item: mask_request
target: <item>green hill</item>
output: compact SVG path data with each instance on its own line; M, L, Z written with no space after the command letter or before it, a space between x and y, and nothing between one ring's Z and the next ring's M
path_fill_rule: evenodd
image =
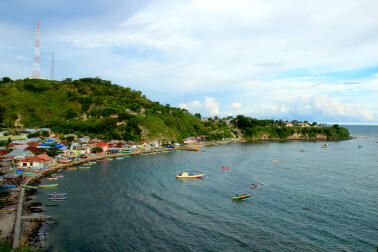
M35 79L26 79L13 81L4 77L0 84L0 96L2 100L0 106L0 126L4 128L23 127L49 127L55 132L67 134L72 133L107 139L137 140L144 139L158 139L162 142L171 140L181 142L184 137L208 134L212 131L221 129L221 125L212 122L205 124L201 122L200 117L191 115L188 111L168 105L162 105L158 102L154 102L146 98L140 91L136 91L113 84L109 81L93 78L86 78L75 80L67 79L63 81L55 81ZM232 136L228 131L225 136Z
M147 99L141 92L120 86L99 78L84 78L77 80L66 79L62 81L55 81L35 79L12 80L4 76L0 82L0 128L26 128L47 127L58 133L68 134L74 133L80 136L87 136L100 138L108 140L113 139L138 141L139 140L156 140L161 143L176 142L182 142L183 138L190 136L207 135L208 140L215 140L235 136L250 139L321 139L336 140L349 138L349 133L347 129L336 125L332 127L319 126L303 127L286 127L281 120L260 120L240 115L235 118L231 117L220 119L216 117L201 121L201 114L192 115L187 110L160 104Z

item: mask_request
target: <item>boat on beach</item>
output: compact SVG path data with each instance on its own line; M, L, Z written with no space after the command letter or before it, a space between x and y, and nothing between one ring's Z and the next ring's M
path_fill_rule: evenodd
M242 200L247 199L251 197L251 194L247 194L245 193L239 194L239 193L232 197L232 200Z
M3 213L12 212L16 210L16 208L12 207L14 208L4 208L0 209L0 213Z
M189 172L182 172L177 175L176 174L176 178L202 178L205 174L198 172L193 171Z
M59 185L57 184L46 184L44 185L39 185L40 188L44 188L55 187Z

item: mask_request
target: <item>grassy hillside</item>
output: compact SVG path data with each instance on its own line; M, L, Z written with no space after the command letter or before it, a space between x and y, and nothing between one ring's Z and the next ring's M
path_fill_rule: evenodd
M57 81L30 79L18 80L14 81L4 78L0 83L0 95L3 99L0 105L0 126L4 128L19 126L20 127L48 127L58 133L74 133L107 139L121 139L128 140L153 139L181 141L185 137L204 134L208 134L215 129L221 129L222 126L214 122L209 125L201 122L200 118L193 116L186 110L165 105L147 99L140 91L136 91L113 84L109 81L93 78L86 78L75 80L67 79L63 81Z
M190 136L207 135L209 140L216 140L235 135L240 131L245 138L253 138L286 139L291 136L299 136L305 139L315 139L319 136L325 136L328 140L349 139L349 133L347 129L336 125L332 127L299 127L285 127L283 120L260 120L240 115L235 118L230 117L221 119L217 118L201 121L199 113L194 116L186 110L154 102L146 98L140 91L136 91L113 84L109 81L96 78L85 78L77 80L52 81L48 80L28 79L13 81L5 77L0 82L0 128L29 127L49 127L55 132L64 134L75 133L81 136L87 135L104 139L141 140L158 140L162 143L167 143L171 141L182 142L183 138Z

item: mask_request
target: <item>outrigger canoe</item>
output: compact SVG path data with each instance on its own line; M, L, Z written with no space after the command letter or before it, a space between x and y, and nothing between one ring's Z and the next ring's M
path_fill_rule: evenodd
M196 173L192 172L181 172L180 174L176 175L176 178L202 178L205 174Z
M232 200L237 200L246 199L252 196L250 195L252 194L247 194L243 193L245 194L236 194L233 198L232 196Z
M48 184L44 185L39 185L40 188L44 188L55 187L59 185L57 184L52 184L46 185Z

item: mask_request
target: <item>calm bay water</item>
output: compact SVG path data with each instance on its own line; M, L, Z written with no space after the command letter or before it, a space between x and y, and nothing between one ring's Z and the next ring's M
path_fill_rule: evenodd
M338 251L374 251L378 241L378 127L348 126L352 135L359 138L347 141L331 142L326 150L319 147L325 142L273 142L239 143L202 148L200 152L182 152L132 157L121 160L98 162L88 170L65 171L57 189L41 189L37 194L38 199L47 204L47 194L53 192L67 192L69 198L57 207L47 208L46 214L54 216L57 222L49 231L47 238L50 251L141 251ZM207 174L203 179L191 180L179 180L175 178L176 173L187 170L201 170ZM234 193L253 192L254 199L240 202L232 202L231 198ZM252 184L261 182L265 184L253 190L248 187ZM222 165L228 166L231 170L219 170Z

